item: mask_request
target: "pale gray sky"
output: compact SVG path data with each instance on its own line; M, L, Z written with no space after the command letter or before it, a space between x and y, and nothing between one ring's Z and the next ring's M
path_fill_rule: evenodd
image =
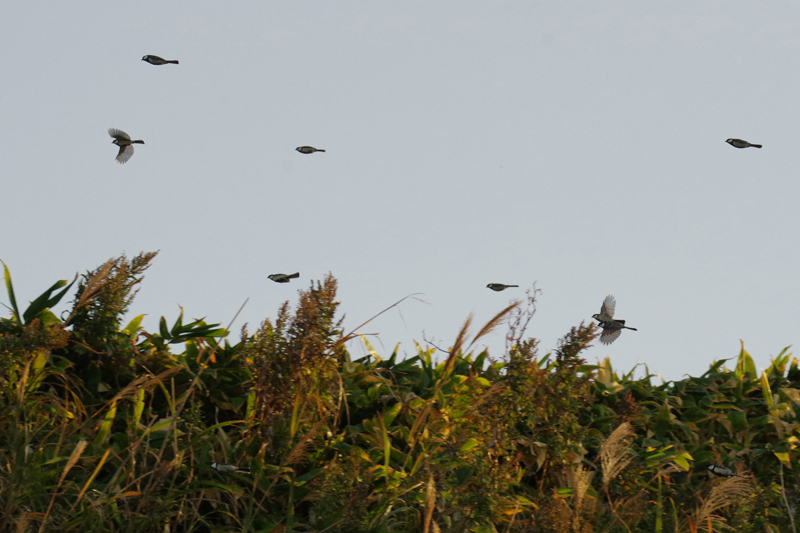
M19 2L5 5L0 20L2 86L0 142L2 231L0 257L10 266L19 301L32 300L56 280L95 267L114 255L160 250L130 314L147 313L151 329L162 314L173 321L181 304L188 316L227 324L246 297L251 299L233 329L274 316L278 305L330 271L339 279L341 307L350 328L409 293L422 293L427 305L409 300L363 330L382 334L371 342L386 356L398 341L402 353L413 354L422 334L448 346L471 311L480 325L536 280L543 293L530 331L548 351L567 330L597 312L606 294L617 296L617 315L640 331L627 331L612 345L587 351L589 362L608 356L621 372L640 362L669 379L705 372L712 360L737 356L741 338L759 366L798 339L800 264L798 209L800 6L797 2L480 1L402 2ZM115 165L110 126L146 141L125 166ZM266 279L268 273L299 271L302 279L282 286ZM723 142L732 136L763 144L765 148L737 150ZM147 53L181 62L159 68L139 61ZM497 294L484 287L489 282L518 283L522 288ZM328 152L304 156L293 149L306 143ZM504 336L500 331L486 342L498 357Z

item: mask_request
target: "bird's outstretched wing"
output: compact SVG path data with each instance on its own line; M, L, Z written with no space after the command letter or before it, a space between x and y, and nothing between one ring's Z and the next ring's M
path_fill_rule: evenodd
M600 343L608 345L614 342L621 334L622 330L603 330L600 337Z
M126 133L123 131L114 128L110 128L108 131L109 135L114 138L118 139L131 140L130 136Z
M132 145L124 145L126 146L121 146L118 154L116 160L118 163L123 164L127 162L132 156L134 152L134 149Z
M612 295L608 295L604 300L602 305L600 315L609 318L613 318L614 315L616 302L614 297Z

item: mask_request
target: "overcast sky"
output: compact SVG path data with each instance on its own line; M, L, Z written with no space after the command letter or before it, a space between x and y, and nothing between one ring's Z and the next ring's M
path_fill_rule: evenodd
M251 299L232 329L248 322L251 331L312 280L331 272L339 279L341 308L349 329L411 292L427 303L408 300L363 329L385 356L400 342L400 352L411 356L423 335L446 348L469 313L476 313L476 329L535 282L543 292L530 331L548 352L571 327L591 319L608 293L617 297L617 315L639 331L626 331L612 346L595 346L585 354L590 363L610 355L614 368L626 372L640 362L669 380L703 373L714 360L737 356L741 338L759 367L798 338L800 311L799 130L800 3L795 2L483 1L259 2L16 2L5 5L0 24L2 87L0 94L0 207L4 229L0 235L0 257L9 266L21 306L58 280L96 267L112 256L159 250L128 318L147 312L146 326L153 329L163 314L171 323L183 305L187 316L227 324L247 297ZM113 126L145 142L126 165L118 165L107 129ZM153 66L139 60L147 53L181 61L179 65ZM724 142L730 136L765 145L763 149L735 149ZM302 277L288 284L272 283L267 274L298 271ZM493 355L501 356L504 329L485 341ZM497 294L484 287L492 281L521 286ZM328 151L304 156L293 149L308 144Z

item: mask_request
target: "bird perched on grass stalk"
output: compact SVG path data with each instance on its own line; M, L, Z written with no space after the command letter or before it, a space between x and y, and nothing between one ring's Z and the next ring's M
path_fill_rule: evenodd
M710 464L707 468L708 471L715 476L722 477L744 477L737 474L730 469L724 466L712 464Z
M211 464L211 467L220 472L225 473L230 473L234 472L237 473L250 474L250 467L242 467L226 463L220 462L215 462Z
M637 329L625 325L625 320L617 320L613 319L616 303L615 299L612 295L608 295L605 299L601 307L601 312L591 316L598 321L600 326L603 330L600 337L600 342L604 344L612 344L621 334L621 329L628 329L637 331Z
M301 146L296 148L297 151L304 154L310 154L316 152L325 152L325 150L323 149L317 149L313 147L309 146Z
M487 287L494 291L498 291L496 292L502 291L508 288L516 287L520 287L517 285L508 285L497 283L491 283L487 285Z
M288 283L292 279L299 278L300 275L298 271L297 273L287 275L282 273L274 274L269 275L268 278L275 282L280 283Z
M118 145L120 149L116 158L116 161L121 164L126 163L132 156L134 152L132 144L137 143L144 144L144 140L131 140L130 136L123 131L111 127L108 131L109 135L115 139L111 143Z
M141 59L153 65L178 64L179 64L179 60L166 60L158 56L152 55L146 55Z
M758 144L753 144L741 139L729 138L725 142L735 147L740 149L749 147L762 148L762 145Z

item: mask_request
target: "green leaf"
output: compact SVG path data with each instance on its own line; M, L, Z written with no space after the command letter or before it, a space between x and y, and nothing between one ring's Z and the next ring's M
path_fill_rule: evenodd
M669 404L665 401L660 407L656 418L656 422L655 427L657 435L662 436L669 430L671 421Z
M4 271L4 275L8 296L12 307L13 317L12 317L18 324L22 325L21 317L20 316L15 297L10 272L6 264L3 261Z
M295 486L299 486L302 485L308 481L312 480L325 470L323 468L319 468L310 471L294 479Z
M754 380L758 378L758 375L755 364L752 358L745 350L743 340L741 343L741 349L737 363L735 374L740 380L745 375Z
M468 438L465 442L460 448L460 452L465 452L473 448L478 445L478 441L473 438Z
M32 302L22 316L25 323L29 323L36 318L42 312L51 308L56 305L77 280L77 274L72 282L67 285L67 280L60 280L57 282ZM52 292L66 285L66 287L54 296L51 297Z
M122 330L122 332L128 334L131 340L135 339L136 336L141 328L140 325L145 315L143 314L136 317L129 322Z
M785 452L779 452L773 451L773 453L786 467L791 468L791 463L789 455L789 453Z
M168 341L172 339L166 321L165 317L162 316L159 323L160 334L162 338Z
M182 322L184 311L183 307L180 307L180 313L171 331L171 336L173 337L177 335L181 332L182 324Z
M763 372L761 379L761 384L763 397L769 408L774 408L774 401L771 389L768 378L766 372Z
M93 442L93 446L99 446L107 440L111 427L116 415L117 408L116 401L112 401L98 432L97 436Z
M390 408L388 412L383 416L384 426L386 427L390 427L400 412L402 408L402 403L398 402Z

